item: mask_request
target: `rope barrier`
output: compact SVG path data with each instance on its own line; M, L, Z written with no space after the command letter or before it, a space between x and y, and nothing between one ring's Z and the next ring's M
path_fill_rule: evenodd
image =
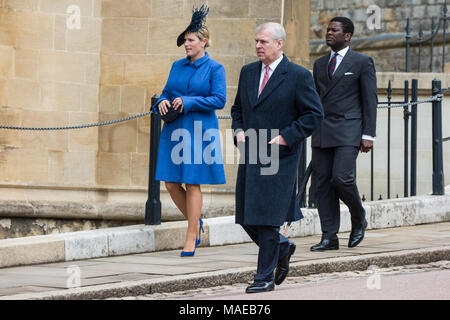
M26 127L16 126L0 125L0 129L15 130L42 131L72 130L110 125L131 120L132 120L150 115L154 111L150 111L123 118L96 123L88 124L84 124L72 126L48 127ZM378 109L401 108L408 106L417 105L425 103L430 103L436 101L442 101L443 97L442 93L434 96L433 95L430 99L412 102L390 105L381 105L377 106ZM232 119L232 116L221 115L217 117L219 120ZM443 91L450 90L450 87L442 90Z

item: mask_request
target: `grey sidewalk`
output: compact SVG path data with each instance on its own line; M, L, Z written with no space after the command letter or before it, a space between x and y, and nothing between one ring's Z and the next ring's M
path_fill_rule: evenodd
M136 295L160 292L167 292L250 281L255 270L258 251L256 245L249 243L223 246L198 248L194 257L179 257L180 250L163 251L147 253L27 266L4 268L0 268L0 299L90 299ZM357 248L348 249L347 244L349 232L339 234L341 249L337 251L313 253L309 251L310 246L320 241L320 236L292 238L297 244L297 249L291 260L291 277L315 273L357 270L366 270L368 266L375 265L379 267L419 263L427 263L440 260L450 260L450 222L438 223L386 229L368 230L365 239ZM80 288L67 288L77 284L79 274Z

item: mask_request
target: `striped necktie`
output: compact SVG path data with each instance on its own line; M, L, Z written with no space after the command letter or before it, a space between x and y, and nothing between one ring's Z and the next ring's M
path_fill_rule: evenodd
M265 72L263 80L261 84L261 86L258 93L258 98L259 96L263 90L269 79L269 75L270 67L266 65L265 68Z
M328 73L329 79L332 79L336 66L338 53L335 53L332 58L330 62L329 61L328 69Z

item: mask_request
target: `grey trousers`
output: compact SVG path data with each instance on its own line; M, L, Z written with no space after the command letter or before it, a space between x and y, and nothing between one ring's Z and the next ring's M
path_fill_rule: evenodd
M339 200L342 200L349 208L351 216L352 227L360 227L365 219L365 213L356 183L356 160L359 153L359 148L352 146L341 146L343 147L325 148L312 148L312 155L313 177L316 186L315 193L318 211L321 223L322 235L322 239L336 239L340 224L340 205Z

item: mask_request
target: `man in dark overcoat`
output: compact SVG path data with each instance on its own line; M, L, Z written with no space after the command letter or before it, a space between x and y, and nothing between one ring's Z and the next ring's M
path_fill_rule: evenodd
M259 61L244 66L241 70L237 94L231 112L236 145L240 147L241 155L236 184L236 223L241 225L251 238L259 247L257 272L254 278L254 283L247 288L246 293L269 291L274 290L274 283L278 285L284 280L289 270L289 260L295 249L295 244L279 233L280 227L286 222L298 221L302 216L299 205L296 201L296 177L300 162L301 142L311 134L323 118L322 106L314 85L312 74L306 69L289 61L283 53L286 34L283 26L277 23L266 23L256 28L256 51ZM275 277L273 273L276 268Z

